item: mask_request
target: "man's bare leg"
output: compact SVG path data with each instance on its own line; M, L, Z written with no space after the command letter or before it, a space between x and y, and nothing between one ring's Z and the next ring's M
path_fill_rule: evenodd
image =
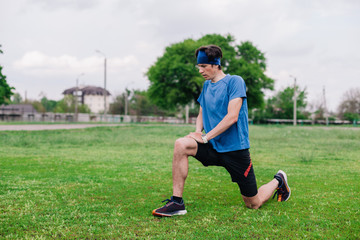
M275 179L273 179L273 180L266 184L261 186L258 190L258 194L252 197L247 197L242 195L244 201L247 207L250 208L257 209L262 206L265 202L269 200L277 188L279 184L279 181Z
M173 181L173 196L182 197L185 181L187 177L188 173L188 156L195 156L197 151L197 142L191 138L185 137L176 140L174 148L173 163L172 167Z
M181 198L184 190L185 181L187 177L188 173L188 156L195 156L197 151L197 142L192 138L188 137L184 137L176 140L174 149L173 164L173 197L170 199L164 200L168 202L162 207L153 210L152 213L154 216L165 217L170 217L176 215L183 215L187 213L183 200L176 199Z

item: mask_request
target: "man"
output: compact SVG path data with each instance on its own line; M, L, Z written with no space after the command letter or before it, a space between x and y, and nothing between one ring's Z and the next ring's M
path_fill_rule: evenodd
M243 200L248 208L257 209L267 201L275 191L278 196L278 201L287 201L290 196L290 190L285 172L279 170L273 180L257 189L257 185L249 151L250 146L248 132L248 114L245 81L239 76L226 74L222 71L221 64L222 52L220 47L213 45L200 47L196 50L197 64L200 73L206 80L199 98L200 107L199 114L196 121L196 131L191 133L185 137L176 140L174 150L172 171L173 175L173 195L170 199L166 199L166 205L152 211L153 216L166 216L183 215L187 213L182 197L185 181L188 174L188 157L193 156L205 166L223 166L230 174L233 182L238 183ZM206 134L201 134L204 129Z

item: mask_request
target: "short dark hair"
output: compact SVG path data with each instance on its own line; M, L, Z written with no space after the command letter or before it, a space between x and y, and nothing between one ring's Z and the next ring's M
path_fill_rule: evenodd
M199 51L204 51L207 56L208 57L210 61L212 61L216 58L221 58L223 57L221 48L219 46L213 45L209 45L205 46L202 46L197 49L195 53L195 55L197 58ZM218 65L219 69L221 69L221 67L222 66Z

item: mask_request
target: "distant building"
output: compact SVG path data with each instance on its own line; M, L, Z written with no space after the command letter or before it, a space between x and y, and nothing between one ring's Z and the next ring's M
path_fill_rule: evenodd
M65 95L71 95L75 96L77 91L78 104L85 104L88 106L92 113L97 113L104 112L104 92L105 94L104 88L92 86L81 86L77 88L75 87L68 89L67 89L62 93ZM107 112L109 110L110 102L110 92L106 90L106 108Z
M30 104L12 104L10 105L1 105L0 108L0 120L5 121L12 120L22 120L24 117L24 120L31 120L37 112L34 107Z

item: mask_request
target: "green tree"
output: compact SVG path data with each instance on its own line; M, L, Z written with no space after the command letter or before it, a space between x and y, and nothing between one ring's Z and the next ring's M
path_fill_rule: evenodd
M132 115L143 116L163 116L174 115L174 112L166 111L162 110L150 101L147 91L133 90L126 89L124 93L116 96L114 102L110 106L110 114L118 114L122 115L125 114L125 100L127 97L128 105L128 114Z
M236 74L243 77L248 87L248 100L249 108L260 107L264 104L264 96L263 89L273 89L273 80L267 77L264 73L266 69L266 60L264 54L259 51L251 42L244 42L239 45L234 45L235 39L230 35L224 36L216 34L210 34L204 36L196 41L192 39L187 39L182 42L173 44L166 48L164 55L158 58L154 65L151 66L146 74L150 80L149 95L150 99L158 106L164 109L175 109L179 106L184 106L192 101L196 101L201 92L202 87L204 80L196 68L196 59L194 55L196 49L201 46L205 45L214 44L220 46L223 51L222 65L224 72L231 74Z
M131 92L129 89L125 89L125 92L122 93L116 96L113 102L113 103L110 104L110 107L109 112L112 114L121 114L119 115L125 114L125 108L126 104L125 103L125 99L129 97Z
M58 102L54 100L50 100L45 97L43 97L40 101L43 106L44 107L46 112L53 112Z
M6 76L2 74L2 70L3 68L0 64L0 105L3 104L9 104L11 95L15 94L11 91L15 89L15 88L9 86L6 80ZM2 54L3 53L1 49L1 44L0 46L0 54Z
M344 93L343 96L342 100L338 108L338 116L342 119L350 120L351 121L360 119L360 88L352 88Z
M41 101L40 101L34 100L36 101L30 101L31 105L35 108L37 112L44 113L46 112L46 110Z
M274 80L266 76L264 72L266 71L266 59L264 54L259 50L250 42L246 41L241 44L236 46L236 57L232 59L231 64L229 64L228 72L232 74L238 75L242 77L246 83L247 89L247 96L249 107L250 109L255 108L259 108L263 107L265 102L264 97L265 95L263 91L265 89L273 89Z
M89 107L85 104L80 104L78 107L78 112L81 113L91 113L91 111Z
M55 108L55 112L60 113L65 113L74 112L74 105L72 103L72 96L68 95L67 96L63 96L65 97L59 101Z
M75 97L72 95L66 95L62 100L58 101L56 107L54 108L54 112L63 113L74 113L75 111ZM78 112L81 113L89 113L91 112L88 106L84 104L79 104L78 107Z
M194 51L198 46L195 41L191 39L188 39L183 42L171 45L172 46L166 48L164 55L158 59L156 63L148 70L147 75L150 81L149 94L150 99L158 106L164 109L175 109L180 105L185 105L193 99L200 93L203 81L202 77L198 74L195 66L196 62L194 55Z
M112 114L119 114L121 115L125 113L125 102L126 94L125 92L121 94L116 96L113 102L113 103L110 104L110 107L109 112ZM124 91L128 91L127 89Z
M170 111L167 111L161 110L155 105L150 101L147 91L133 90L133 93L130 101L131 107L131 112L136 115L139 116L165 116L174 115L174 113Z
M12 97L12 99L11 103L14 104L19 104L23 102L21 95L18 93L14 93Z
M348 112L344 113L343 118L345 120L354 121L358 121L360 118L360 114L355 113L351 113Z
M265 110L265 118L288 119L293 119L294 104L293 106L294 88L292 87L286 87L283 91L279 91L273 98L268 99L267 104ZM308 115L305 111L305 108L307 104L306 100L307 94L306 89L301 90L298 86L296 86L297 96L297 102L296 100L297 108L297 119L306 119Z

